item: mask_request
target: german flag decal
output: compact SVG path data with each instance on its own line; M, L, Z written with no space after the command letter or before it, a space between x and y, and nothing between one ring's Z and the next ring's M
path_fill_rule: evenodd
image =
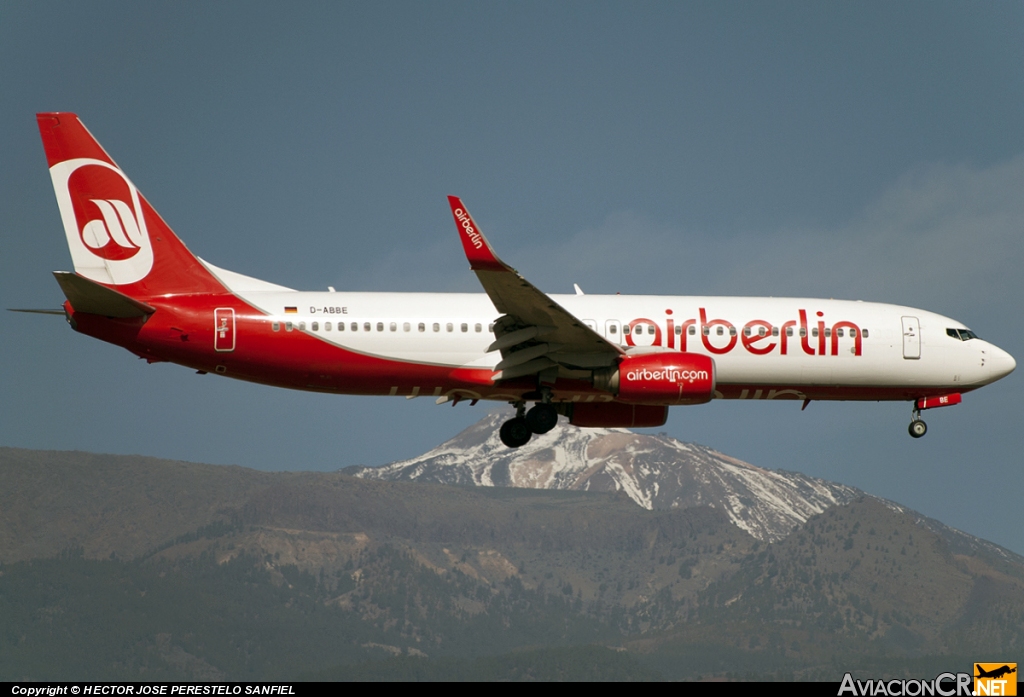
M286 306L283 311L287 314L297 314L297 307L293 306Z

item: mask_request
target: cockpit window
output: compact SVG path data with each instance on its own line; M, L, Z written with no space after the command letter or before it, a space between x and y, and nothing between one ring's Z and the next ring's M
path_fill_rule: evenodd
M979 338L973 331L965 329L947 328L946 332L949 337L963 341L966 341Z

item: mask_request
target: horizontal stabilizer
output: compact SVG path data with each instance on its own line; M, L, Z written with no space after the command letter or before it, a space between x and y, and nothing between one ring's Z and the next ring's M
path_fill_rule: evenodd
M59 271L61 272L52 272L69 302L76 312L80 312L118 318L141 317L153 314L157 310L151 306L75 273Z
M53 315L65 316L64 310L60 309L34 309L12 308L8 308L8 311L26 313Z

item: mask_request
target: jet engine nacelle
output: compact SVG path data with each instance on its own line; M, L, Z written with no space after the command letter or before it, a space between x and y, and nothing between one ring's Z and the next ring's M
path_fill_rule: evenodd
M710 356L692 353L669 351L625 357L617 367L601 371L595 371L594 387L613 393L619 401L637 404L676 405L701 404L712 400L716 385L715 362Z

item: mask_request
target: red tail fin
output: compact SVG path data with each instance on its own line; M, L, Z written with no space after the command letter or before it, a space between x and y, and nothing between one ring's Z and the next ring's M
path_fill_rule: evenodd
M121 293L137 298L180 293L224 292L225 288L184 245L88 131L74 113L42 113L37 118L54 188L75 270L79 275L107 286L116 286Z

